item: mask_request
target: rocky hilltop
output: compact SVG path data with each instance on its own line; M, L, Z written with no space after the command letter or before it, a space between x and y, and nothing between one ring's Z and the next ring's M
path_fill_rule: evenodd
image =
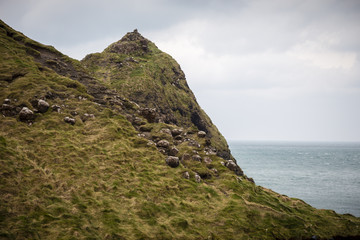
M0 136L0 238L12 239L196 239L342 239L360 236L360 219L350 215L340 215L330 210L318 210L298 199L293 199L256 185L252 179L246 176L231 155L225 139L198 104L194 95L188 87L184 73L173 58L160 50L136 30L125 35L121 40L112 44L101 53L90 54L80 61L69 58L55 49L32 40L0 21L0 99L1 103Z

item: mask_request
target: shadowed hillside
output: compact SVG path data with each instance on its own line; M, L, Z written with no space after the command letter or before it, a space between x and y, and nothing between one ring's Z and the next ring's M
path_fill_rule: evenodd
M341 215L329 210L318 210L298 199L293 199L256 185L241 170L232 157L225 140L198 104L187 84L179 65L168 55L162 52L151 42L135 31L126 35L119 41L111 45L101 53L90 54L80 62L65 56L52 47L43 45L30 39L0 21L0 99L1 103L0 132L0 239L271 239L310 239L314 236L321 239L330 239L336 236L360 236L360 220L350 215Z

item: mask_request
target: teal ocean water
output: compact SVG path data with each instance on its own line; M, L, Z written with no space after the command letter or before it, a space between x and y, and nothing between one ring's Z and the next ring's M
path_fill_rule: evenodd
M233 155L247 176L251 177L255 180L256 184L274 190L274 191L288 196L302 199L314 207L322 209L332 209L339 213L349 213L360 218L360 143L306 143L284 142L260 142L230 141L229 145Z

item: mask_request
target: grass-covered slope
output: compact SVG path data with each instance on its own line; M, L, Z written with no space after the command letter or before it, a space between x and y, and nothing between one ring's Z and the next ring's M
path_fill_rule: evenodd
M231 158L227 143L224 138L210 119L198 104L194 95L188 86L185 76L178 63L169 55L161 51L150 41L145 38L136 30L126 34L122 39L106 48L102 53L88 54L82 61L85 67L95 75L99 79L101 79L119 92L124 96L144 106L155 109L160 117L157 121L179 125L188 127L195 126L200 130L205 131L212 139L212 145L217 148L219 155L227 159Z
M197 135L197 130L194 126L176 125L172 122L166 123L149 122L141 113L142 107L125 98L122 94L108 88L84 69L79 61L70 59L52 48L32 41L0 21L0 101L1 106L0 127L0 239L291 239L310 239L313 235L326 240L336 236L360 236L360 220L350 215L340 215L328 210L317 210L300 200L287 197L255 185L244 177L236 175L222 164L224 160L210 151L207 139ZM184 158L178 167L172 169L165 162L167 152L156 144L160 139L169 141L170 146L178 149L177 157L199 155L203 161ZM25 106L34 112L31 118L20 117L21 111ZM44 100L50 107L44 111L38 100ZM76 122L64 122L65 117L73 118ZM201 182L195 181L195 175L201 175ZM171 135L179 129L183 129L181 133ZM189 178L184 178L185 171L189 173Z

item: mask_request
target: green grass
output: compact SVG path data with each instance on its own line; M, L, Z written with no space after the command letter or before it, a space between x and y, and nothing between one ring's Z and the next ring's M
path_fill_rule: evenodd
M339 215L332 211L315 209L300 200L287 197L253 184L243 178L239 179L220 163L223 159L211 154L212 163L210 167L218 169L218 174L213 174L206 164L190 160L173 169L165 165L165 157L152 145L148 146L148 140L137 136L138 132L125 117L116 110L94 103L85 86L74 80L60 75L36 62L29 54L29 39L1 23L0 74L13 77L14 73L24 74L11 81L7 78L0 80L0 102L9 97L15 106L25 105L32 109L31 101L45 96L50 90L56 97L47 100L50 105L56 104L62 107L60 114L49 109L45 114L38 114L32 126L20 121L15 117L0 117L0 239L272 239L309 238L314 235L323 238L329 238L336 235L359 235L360 219L349 215ZM168 59L168 56L152 48L152 54L159 54L159 61L148 55L136 56L140 63L149 64L140 71L134 68L133 77L123 80L130 86L131 82L140 89L144 89L140 79L141 74L161 76L159 69L164 68L170 72L175 63L170 61L168 66L161 58ZM204 152L205 139L200 139L194 133L196 126L184 124L183 128L187 135L201 144L200 148L190 146L185 142L176 146L179 150L178 156L196 150L202 158L207 156ZM157 123L146 123L150 134L157 139L166 139L174 144L170 135L159 131L164 128L174 129L180 127L173 124ZM180 93L168 104L184 104L195 99L186 100L186 94ZM212 174L210 178L196 184L194 179L195 172ZM74 111L78 112L75 125L66 124L63 119ZM171 94L184 90L166 89L157 84L159 93ZM95 118L82 123L80 117L85 113L94 114ZM82 63L63 57L76 68L81 69ZM183 179L182 174L187 170L190 174L190 179ZM212 140L215 144L222 135L214 135ZM85 96L88 100L79 100L78 96ZM137 112L134 105L131 111Z

